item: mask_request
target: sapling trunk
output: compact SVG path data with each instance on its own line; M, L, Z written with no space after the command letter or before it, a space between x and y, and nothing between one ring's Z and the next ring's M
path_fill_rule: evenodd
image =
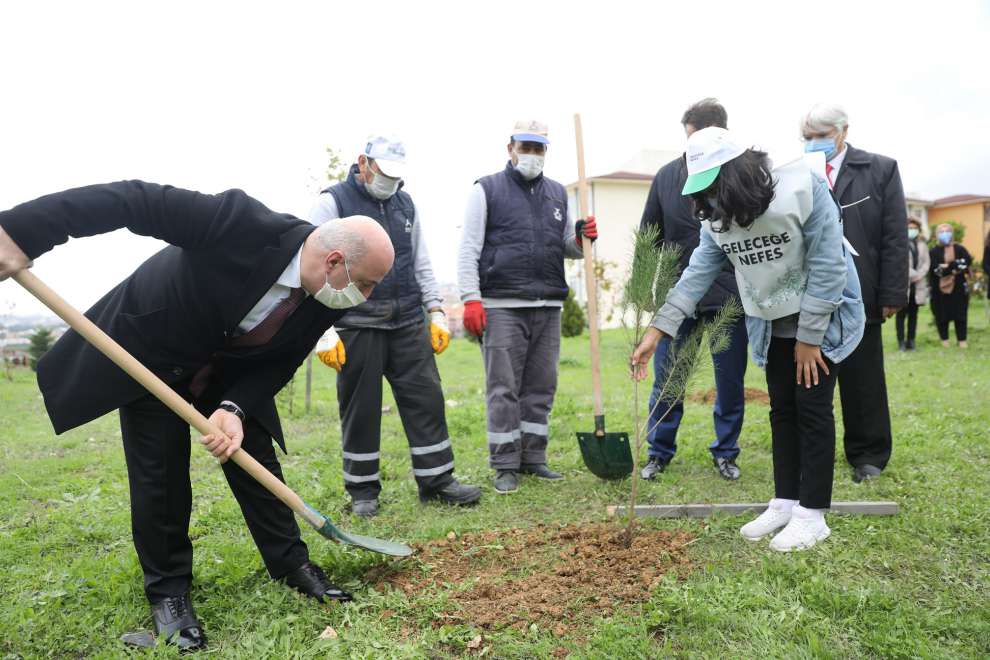
M701 322L677 344L668 347L663 382L655 382L653 386L655 397L645 424L641 426L639 420L639 382L634 380L634 408L633 415L635 426L633 461L634 467L631 482L629 510L624 540L627 548L631 545L635 529L635 510L639 477L638 462L643 438L668 416L678 401L683 399L702 354L703 339L707 336L709 351L713 354L726 350L731 340L731 327L743 312L739 303L733 299L721 307L711 320ZM647 228L634 233L634 247L631 271L623 294L624 322L631 331L633 349L640 344L656 313L679 278L679 250L676 246L658 245L659 233L656 228ZM663 403L668 407L653 427L648 427L653 416Z

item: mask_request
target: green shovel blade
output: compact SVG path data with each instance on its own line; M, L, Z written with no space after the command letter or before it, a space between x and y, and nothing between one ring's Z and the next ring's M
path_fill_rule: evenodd
M633 468L633 464L628 434L620 431L619 433L606 433L600 436L595 433L577 433L579 445L584 463L591 472L600 478L608 480L615 480L624 478L629 476Z
M309 512L316 515L323 521L322 525L312 525L324 537L346 544L391 556L400 557L405 557L413 554L413 549L405 544L357 534L347 533L336 527L329 518L316 510L311 506L304 503Z
M324 537L336 540L345 544L354 546L391 556L402 557L410 556L413 552L412 548L402 543L390 541L362 535L343 532L327 518L325 523L318 531Z

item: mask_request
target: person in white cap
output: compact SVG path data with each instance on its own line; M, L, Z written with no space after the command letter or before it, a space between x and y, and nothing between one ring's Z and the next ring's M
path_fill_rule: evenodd
M564 186L543 175L544 158L549 144L547 125L527 119L516 123L507 146L509 161L501 172L480 178L473 187L466 212L458 260L459 289L464 305L464 328L481 340L486 376L487 436L491 466L496 472L494 487L499 494L517 491L519 471L552 481L563 477L546 465L549 419L555 393L560 344L560 314L567 291L563 259L582 257L582 235L594 241L598 236L594 217L576 222Z
M865 315L860 286L851 252L844 243L839 211L824 179L824 161L818 158L821 173L803 157L773 168L765 153L741 147L727 130L711 126L689 136L686 155L688 178L681 193L690 196L702 225L701 240L686 269L652 322L652 326L631 357L634 379L646 378L648 362L661 340L674 337L685 318L690 317L727 260L732 262L746 317L748 335L754 362L765 370L770 398L775 495L764 513L741 528L741 535L754 541L781 530L770 542L772 550L787 551L811 547L831 534L823 515L830 506L835 446L833 399L839 363L855 349L864 333Z
M481 498L480 488L461 484L453 477L454 457L445 416L445 402L435 358L449 345L449 330L427 248L418 211L409 194L402 189L407 157L404 145L396 136L370 136L345 180L322 191L310 213L309 221L318 225L357 213L376 219L390 235L396 256L393 268L368 299L335 324L338 332L327 333L317 348L321 360L338 371L337 391L343 443L343 476L353 512L362 518L377 515L380 490L380 444L383 377L389 381L410 447L413 472L422 501L434 500L455 505L473 505Z

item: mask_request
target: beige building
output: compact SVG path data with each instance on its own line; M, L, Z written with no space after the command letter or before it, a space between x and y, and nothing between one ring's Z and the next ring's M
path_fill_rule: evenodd
M633 233L638 227L654 175L661 166L681 156L681 152L668 150L644 150L615 172L589 178L589 213L595 216L601 235L595 245L596 260L605 266L604 281L600 283L599 299L600 317L603 328L621 326L619 311L621 290L627 277L631 261ZM587 297L582 260L568 262L568 283L579 302L586 305ZM580 213L577 201L577 182L566 185L570 203L580 218Z

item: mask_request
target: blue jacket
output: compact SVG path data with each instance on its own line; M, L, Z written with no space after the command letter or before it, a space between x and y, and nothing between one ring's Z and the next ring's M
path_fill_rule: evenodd
M824 355L834 363L842 362L855 348L863 336L865 315L859 280L852 255L844 246L839 210L824 181L816 177L813 187L813 203L811 212L802 225L806 253L804 267L808 275L807 284L801 299L798 340L820 346ZM658 312L651 325L674 337L685 316L693 316L698 304L722 269L727 257L708 232L702 229L699 244L677 284L668 294L665 305ZM759 367L764 368L771 337L771 321L747 315L746 323L753 359Z

